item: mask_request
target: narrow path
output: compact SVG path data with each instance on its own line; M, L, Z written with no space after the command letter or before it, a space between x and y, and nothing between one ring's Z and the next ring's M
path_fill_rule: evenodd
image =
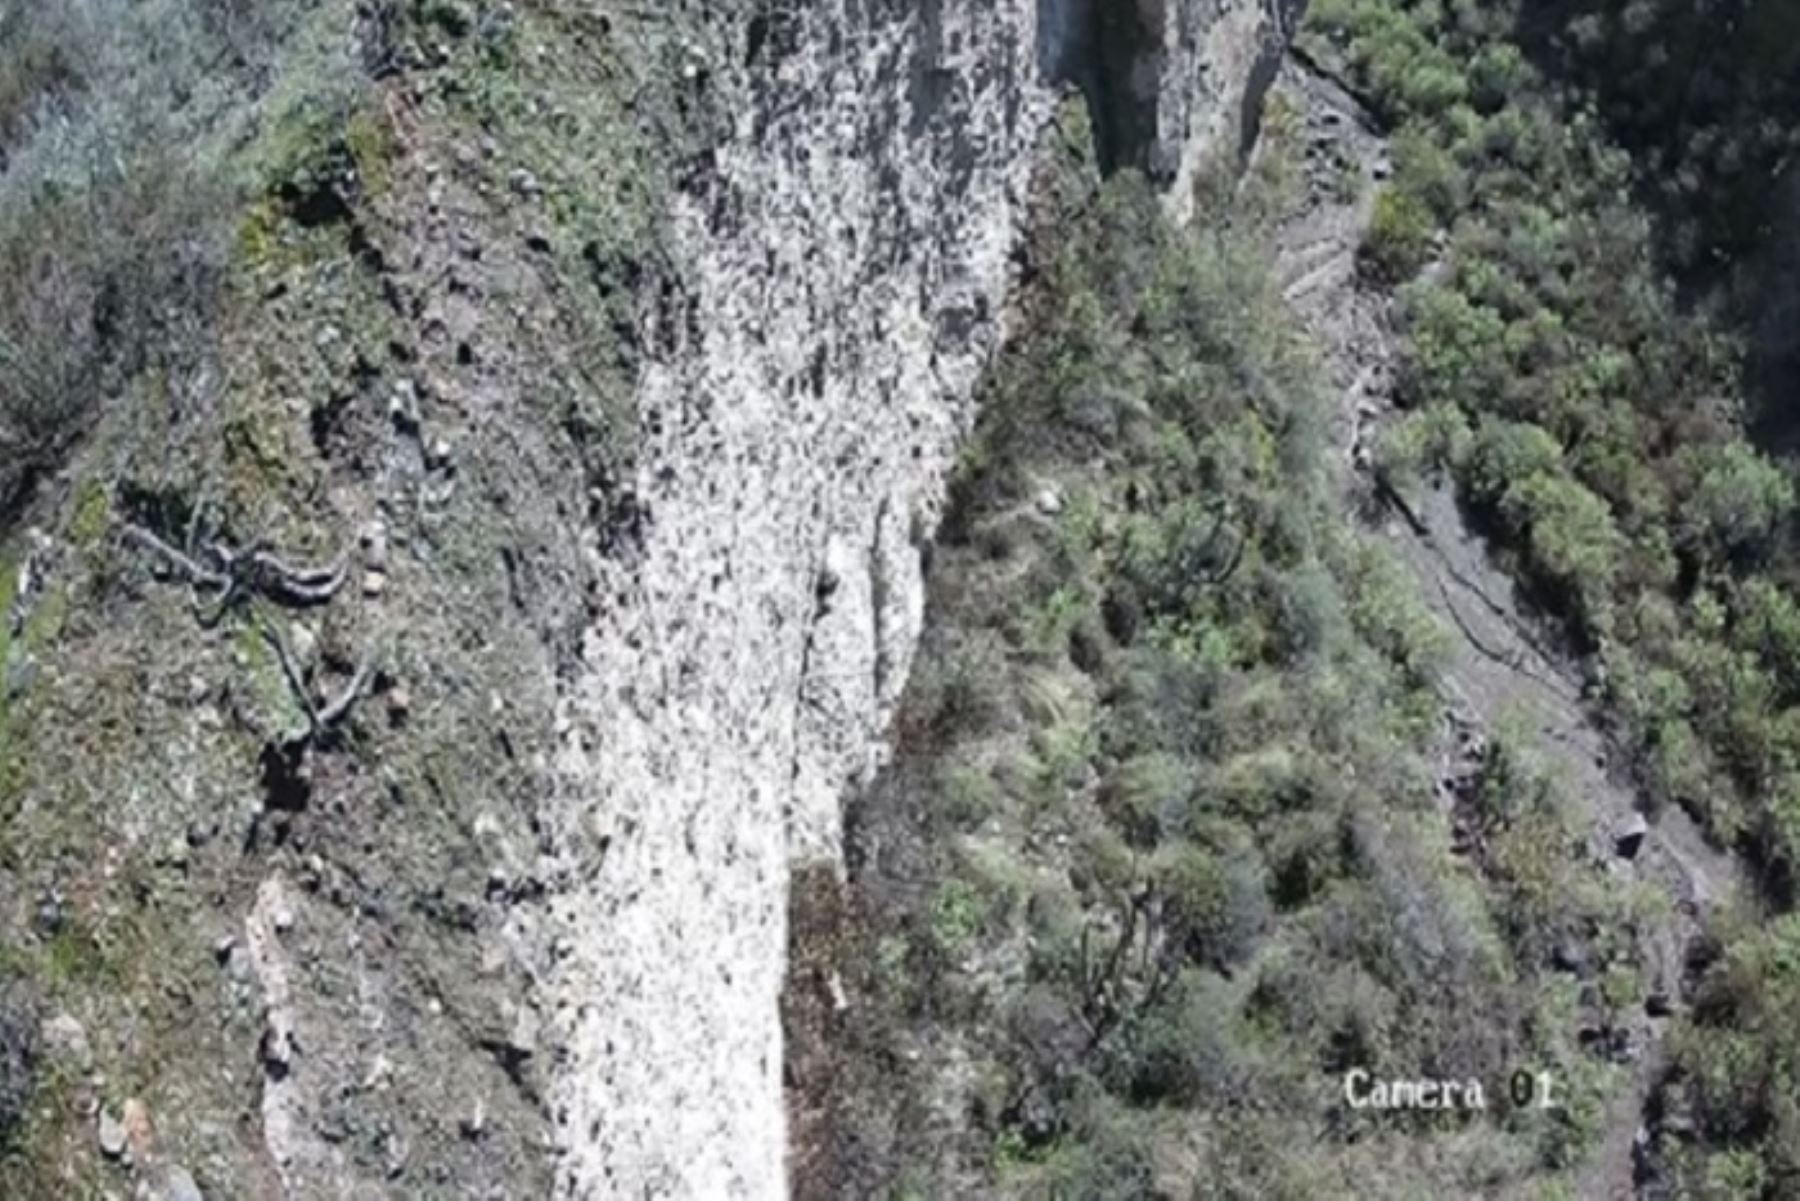
M1665 928L1645 935L1651 990L1677 1005L1682 995L1684 951L1706 912L1738 885L1739 873L1730 855L1710 845L1686 813L1665 806L1630 859L1617 853L1614 839L1637 820L1639 794L1615 764L1620 758L1587 695L1583 676L1571 657L1556 650L1554 635L1519 608L1512 584L1468 525L1446 483L1404 501L1373 481L1372 450L1384 424L1392 420L1397 348L1388 293L1360 284L1356 254L1390 163L1387 144L1356 97L1305 59L1290 55L1273 90L1298 113L1305 167L1300 196L1278 230L1276 269L1285 297L1314 338L1339 401L1332 430L1346 461L1345 485L1352 492L1373 491L1382 503L1381 531L1418 582L1418 594L1454 635L1442 678L1446 735L1442 779L1455 774L1458 761L1501 726L1524 733L1525 749L1558 775L1572 800L1585 808L1589 854L1622 882L1651 880L1671 898L1674 916ZM1640 1014L1630 1034L1635 1057L1631 1084L1613 1102L1602 1139L1575 1181L1583 1199L1636 1198L1635 1153L1644 1107L1662 1071L1664 1018ZM1453 798L1443 789L1447 818Z

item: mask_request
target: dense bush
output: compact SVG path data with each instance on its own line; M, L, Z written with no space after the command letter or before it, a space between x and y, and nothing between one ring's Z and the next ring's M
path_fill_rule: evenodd
M1762 867L1769 902L1791 906L1799 858L1800 708L1796 708L1791 474L1744 439L1736 346L1700 308L1678 305L1668 274L1758 239L1768 172L1793 146L1792 13L1777 3L1706 5L1679 0L1478 6L1338 0L1314 8L1319 52L1336 57L1376 96L1412 166L1394 181L1449 239L1442 266L1399 292L1407 336L1402 397L1417 409L1385 447L1384 467L1398 480L1428 465L1446 468L1546 600L1596 653L1597 681L1637 739L1643 779L1664 797L1685 804ZM1681 1058L1718 1154L1691 1161L1686 1183L1709 1195L1776 1195L1793 1175L1793 1138L1784 1123L1795 1085L1775 1077L1791 1053L1766 1017L1784 1004L1776 941L1761 935L1734 949L1713 980L1704 1029ZM1406 57L1443 71L1446 57L1467 65L1466 103L1423 104L1389 64ZM1514 24L1533 57L1564 75L1553 84L1519 50ZM1660 225L1645 219L1632 195L1653 194ZM1584 111L1597 98L1607 124Z
M1642 163L1641 181L1671 231L1666 243L1679 266L1707 268L1755 249L1779 200L1768 179L1799 147L1792 115L1800 105L1800 13L1783 0L1521 0L1519 35L1532 54L1560 77L1577 82L1604 114L1610 129Z

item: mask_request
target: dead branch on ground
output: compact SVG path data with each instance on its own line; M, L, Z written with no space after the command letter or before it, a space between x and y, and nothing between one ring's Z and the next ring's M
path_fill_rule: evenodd
M211 615L201 615L202 623L213 626L236 602L258 596L287 607L309 607L326 603L340 591L349 576L351 557L347 549L331 565L320 567L295 567L259 540L237 549L221 539L211 539L195 548L195 530L190 530L188 549L178 549L143 527L127 523L122 530L124 540L159 555L198 592L204 600L211 606Z

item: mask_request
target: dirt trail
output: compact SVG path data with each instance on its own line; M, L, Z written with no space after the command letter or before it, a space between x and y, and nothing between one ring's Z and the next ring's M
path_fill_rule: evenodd
M1407 500L1385 493L1380 528L1417 580L1419 594L1453 634L1442 681L1446 738L1444 777L1451 777L1500 725L1524 736L1527 751L1558 775L1587 818L1589 853L1621 882L1654 881L1674 902L1672 921L1646 939L1652 977L1646 988L1678 1005L1682 996L1684 951L1705 913L1738 887L1739 873L1730 855L1710 845L1686 813L1666 805L1650 825L1633 857L1620 854L1617 839L1636 827L1640 796L1614 765L1619 757L1587 696L1579 665L1555 646L1555 635L1520 609L1511 581L1490 560L1484 544L1469 528L1447 484L1438 484ZM1353 491L1373 489L1371 453L1383 424L1394 419L1393 387L1397 350L1390 295L1359 283L1356 256L1379 187L1389 170L1389 147L1356 97L1297 53L1283 65L1273 94L1296 110L1305 166L1301 195L1277 233L1277 272L1287 300L1312 334L1340 402L1333 416L1333 431L1347 461L1346 482ZM1665 1017L1640 1016L1630 1033L1634 1068L1631 1086L1621 1090L1608 1116L1605 1135L1575 1181L1583 1199L1636 1198L1636 1152L1646 1102L1662 1070ZM1447 817L1454 796L1443 788Z

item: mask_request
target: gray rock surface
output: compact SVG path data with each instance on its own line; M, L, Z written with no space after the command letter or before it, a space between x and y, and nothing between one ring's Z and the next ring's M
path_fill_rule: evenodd
M782 1048L777 1006L785 961L787 872L794 859L837 857L840 800L875 771L923 617L920 551L936 526L946 471L971 420L975 384L1004 327L1010 259L1059 74L1073 73L1093 12L1016 0L912 5L898 20L846 2L818 4L745 62L750 28L732 16L703 68L737 122L711 173L683 198L678 221L692 320L676 333L681 352L646 372L638 400L644 441L636 485L650 517L639 556L601 563L602 593L619 599L584 635L581 672L562 700L562 799L585 834L554 914L568 942L548 985L567 1058L551 1085L560 1149L559 1196L775 1197L783 1192ZM1158 137L1147 153L1178 199L1202 161L1234 145L1246 76L1269 30L1259 3L1140 4ZM1041 29L1038 14L1062 9L1059 29ZM1033 48L1073 38L1048 58Z
M159 1195L159 1201L204 1201L204 1197L192 1175L185 1169L177 1167L168 1171Z

